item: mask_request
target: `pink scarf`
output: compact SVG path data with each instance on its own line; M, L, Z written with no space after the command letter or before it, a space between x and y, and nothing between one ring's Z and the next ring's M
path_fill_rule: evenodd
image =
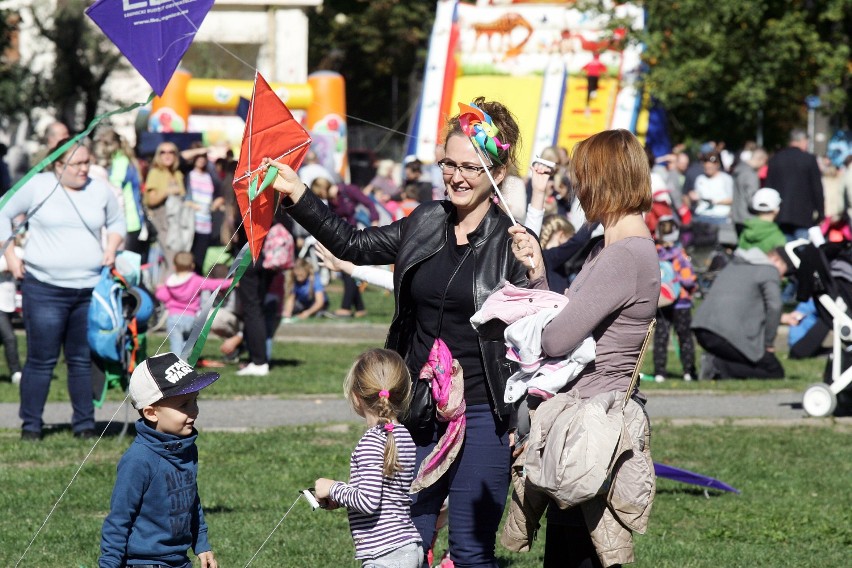
M457 360L453 359L450 351L442 339L436 339L430 352L429 356L420 373L419 380L431 380L432 392L436 405L437 420L450 423L433 450L422 463L419 472L410 489L410 493L415 493L435 483L447 470L457 456L463 444L466 423L463 378L462 370Z

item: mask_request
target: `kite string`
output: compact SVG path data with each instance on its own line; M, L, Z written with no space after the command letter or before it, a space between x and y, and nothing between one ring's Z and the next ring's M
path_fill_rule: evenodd
M184 308L180 315L185 315L192 302L200 293L203 289L203 285L210 277L216 265L224 258L225 252L230 244L236 239L240 229L244 226L246 215L250 214L251 205L248 211L242 217L240 223L235 230L216 258L216 261L212 264L210 269L204 276L202 283L194 293ZM171 335L177 327L177 322L168 331L162 342L160 344L154 354L155 355L159 354Z
M300 492L296 499L284 515L278 522L245 566L247 568L252 563L255 558L261 551L274 533L286 518L290 512L302 496Z
M498 185L491 174L489 167L485 162L481 153L481 149L473 138L469 138L479 160L499 199L505 205L504 210L508 215L513 225L520 225L515 218L510 209ZM536 266L535 261L532 255L528 255L531 270L535 270Z
M121 409L127 402L130 396L128 392L113 414L108 421L98 438L82 461L66 486L31 539L15 566L17 568L24 559L53 514L87 462L89 458L106 432L114 421L116 416ZM245 216L244 214L239 225L228 241L228 245L235 239L240 229L244 224ZM174 330L174 326L167 334L163 341L158 348L155 354L159 353ZM223 258L225 248L217 256L217 262ZM205 281L209 278L213 269L211 266L211 270L205 275ZM193 296L193 299L199 293L198 289ZM185 306L184 311L181 315L187 311Z
M208 43L212 43L230 55L235 59L247 67L255 71L256 71L256 67L246 62L230 50L221 44L215 41L208 41ZM195 32L193 36L199 32L199 29L189 16L187 15L187 11L182 10L177 3L176 0L172 0L172 4L187 21L191 25Z
M44 520L28 544L15 566L17 568L24 559L38 537L59 505L61 501L66 494L102 438L104 434L115 419L116 416L129 398L129 393L117 408L109 420L106 426L80 464L65 488L57 499Z
M404 137L414 139L416 137L407 133L391 128L348 114L343 114L346 118L367 124L394 133L398 134ZM257 67L245 61L223 45L212 39L206 41L218 47L230 55L236 60L255 73L259 73ZM189 17L185 11L181 10L181 15L188 21L195 31L195 33L199 33L199 29ZM171 0L173 5L180 10L175 0Z

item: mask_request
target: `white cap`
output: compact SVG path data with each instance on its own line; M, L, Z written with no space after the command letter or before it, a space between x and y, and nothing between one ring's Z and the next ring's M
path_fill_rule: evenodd
M751 208L757 212L770 212L779 210L781 202L782 201L780 195L777 190L770 188L761 188L753 195L751 203Z
M162 354L150 357L139 364L133 372L129 384L129 394L135 409L140 410L165 398L196 392L204 388L219 378L219 373L207 373L199 375L189 364L173 353L167 352Z

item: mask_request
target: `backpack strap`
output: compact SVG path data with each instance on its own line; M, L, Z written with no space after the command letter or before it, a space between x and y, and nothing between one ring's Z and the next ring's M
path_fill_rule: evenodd
M625 408L635 389L640 375L641 368L647 348L649 344L656 325L656 320L655 318L650 321L649 326L633 371L630 386L629 386L622 404L622 409Z

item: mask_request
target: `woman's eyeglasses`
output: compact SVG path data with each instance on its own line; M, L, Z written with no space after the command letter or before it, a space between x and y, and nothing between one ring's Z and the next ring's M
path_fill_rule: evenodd
M176 155L176 151L172 150L160 150L158 153L161 155L166 154Z
M469 180L476 179L486 169L491 169L479 166L465 165L460 165L448 160L442 160L437 163L445 177L452 177L456 172L458 170L463 178Z
M58 164L68 169L78 169L92 165L89 160L85 161L71 162L58 162Z

